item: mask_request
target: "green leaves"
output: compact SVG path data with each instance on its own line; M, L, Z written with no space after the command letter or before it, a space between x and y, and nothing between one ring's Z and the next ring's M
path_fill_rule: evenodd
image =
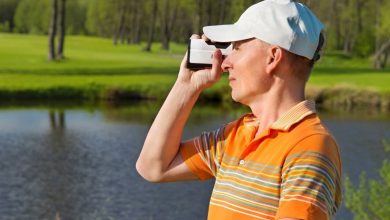
M355 188L351 182L350 178L347 176L345 179L345 205L354 215L354 220L386 220L390 215L390 163L388 160L384 160L382 166L379 171L380 176L382 180L369 180L367 185L366 173L364 172L361 173L359 179L359 185ZM389 148L387 140L383 141L387 153L389 152Z

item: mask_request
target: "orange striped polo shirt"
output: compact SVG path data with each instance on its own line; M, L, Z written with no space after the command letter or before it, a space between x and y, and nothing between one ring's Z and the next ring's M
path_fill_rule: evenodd
M303 101L285 113L267 129L256 136L259 123L252 114L248 114L212 132L204 132L198 137L182 143L180 150L181 156L191 171L197 175L201 180L216 178L210 201L208 217L209 220L234 220L294 218L319 220L332 218L340 206L341 196L340 176L341 172L341 162L338 147L334 139L323 125L315 112L314 102L308 101Z

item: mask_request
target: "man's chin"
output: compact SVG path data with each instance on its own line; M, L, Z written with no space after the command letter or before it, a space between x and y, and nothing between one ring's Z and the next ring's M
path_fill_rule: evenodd
M240 101L241 99L238 95L238 94L233 93L233 90L231 93L232 100L235 102L242 103Z

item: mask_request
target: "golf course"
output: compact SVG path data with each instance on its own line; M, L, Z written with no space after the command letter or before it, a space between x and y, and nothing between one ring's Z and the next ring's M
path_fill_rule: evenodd
M153 44L151 53L144 51L145 44L130 45L124 44L113 45L112 39L84 36L67 36L65 44L65 59L60 61L48 61L47 56L48 41L47 36L37 35L25 35L0 33L0 97L4 100L43 100L62 99L94 101L99 100L139 100L150 99L159 101L163 100L175 80L181 60L186 50L186 45L172 43L169 51L162 50L160 44ZM321 59L315 66L307 87L307 96L320 104L329 105L358 106L364 106L368 105L388 109L390 104L390 69L377 70L372 67L372 61L368 58L352 58L342 52L325 50ZM221 102L230 99L230 89L227 82L227 74L224 74L222 80L216 85L204 92L200 99L206 102Z

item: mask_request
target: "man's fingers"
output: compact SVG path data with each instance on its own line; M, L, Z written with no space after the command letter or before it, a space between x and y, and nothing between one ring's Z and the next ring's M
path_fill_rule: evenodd
M220 76L222 72L221 63L222 65L222 53L220 49L217 49L213 54L213 60L212 64L211 75L212 75L214 79L218 79Z
M185 54L185 55L182 60L180 67L181 70L182 68L182 70L186 68L187 68L187 62L188 50Z
M200 39L201 37L200 36L196 34L191 34L193 35L189 38L192 39Z
M201 39L205 40L203 41L208 41L209 39L203 34L201 37Z

